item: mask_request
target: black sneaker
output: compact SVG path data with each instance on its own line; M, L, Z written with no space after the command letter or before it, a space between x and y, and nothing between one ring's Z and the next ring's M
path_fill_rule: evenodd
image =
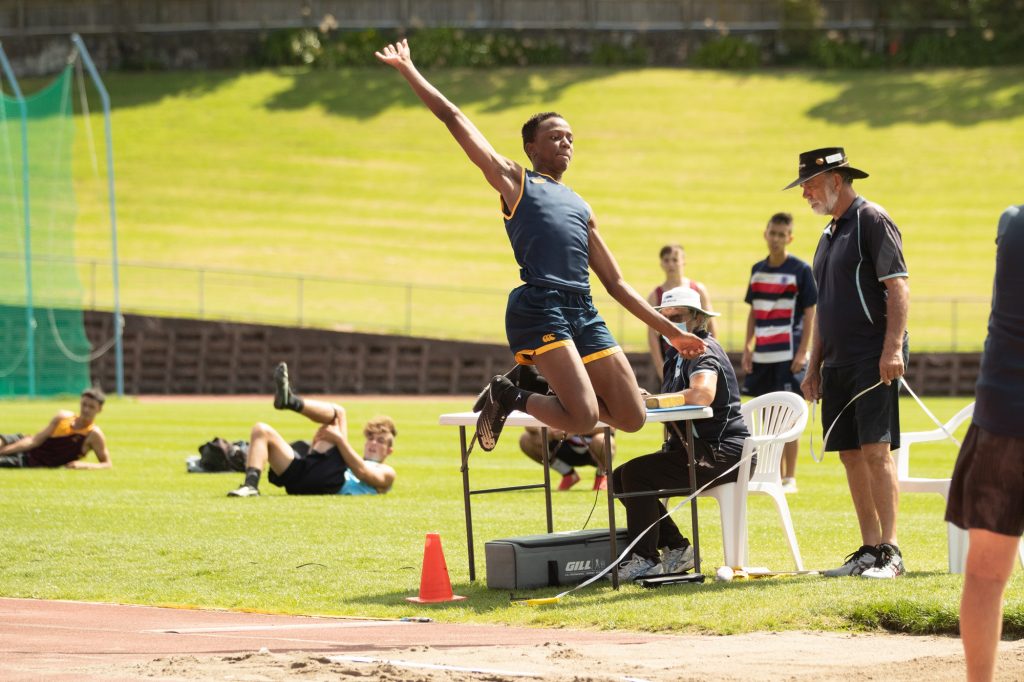
M490 382L484 392L484 403L477 421L476 430L476 438L484 451L491 451L495 447L506 419L512 410L506 405L502 398L509 391L516 391L515 387L507 376L496 375Z
M288 368L286 363L282 362L275 367L273 378L275 387L274 398L274 405L275 409L282 410L289 408L292 398L292 394L289 381Z
M547 381L533 365L521 365L517 365L504 375L514 386L530 392L545 395L550 393L550 387ZM490 383L478 395L472 409L473 412L479 412L483 409Z
M862 572L860 577L876 579L889 579L897 577L905 573L905 568L900 550L894 545L883 543L878 546L879 556L874 565L874 566Z
M824 571L821 575L829 577L850 576L861 575L867 570L875 566L879 558L880 554L879 550L873 546L863 545L856 551L847 556L843 565L837 568Z

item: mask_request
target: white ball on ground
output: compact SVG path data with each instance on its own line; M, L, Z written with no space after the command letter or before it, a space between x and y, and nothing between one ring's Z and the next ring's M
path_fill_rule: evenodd
M716 579L719 581L731 581L734 576L734 572L732 568L728 566L719 567L716 573Z

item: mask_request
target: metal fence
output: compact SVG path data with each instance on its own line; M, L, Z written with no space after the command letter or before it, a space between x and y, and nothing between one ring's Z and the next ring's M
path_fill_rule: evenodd
M288 326L503 343L504 317L507 289L451 286L384 280L364 280L207 267L195 267L132 261L119 261L121 306L124 312L174 317L272 324ZM916 295L912 297L910 323L914 351L976 351L982 348L990 305L989 297L941 297ZM79 273L85 294L82 300L72 299L42 286L37 287L44 299L35 301L36 306L110 311L112 307L111 261L99 259L62 259ZM602 292L595 292L594 300L619 342L629 350L641 350L647 347L647 328ZM720 312L718 338L729 352L742 350L749 307L738 296L718 296L712 288L714 306ZM13 274L23 260L22 254L0 253L0 271ZM18 305L9 285L0 289L0 304ZM41 256L32 261L53 262L54 258Z
M381 28L442 26L487 29L551 29L656 31L660 30L717 31L727 28L747 31L778 30L782 24L783 0L557 0L279 0L61 0L0 0L0 35L41 35L73 32L90 33L276 29L316 25L324 16L331 14L342 28ZM822 0L823 28L869 28L877 22L878 3L865 0Z

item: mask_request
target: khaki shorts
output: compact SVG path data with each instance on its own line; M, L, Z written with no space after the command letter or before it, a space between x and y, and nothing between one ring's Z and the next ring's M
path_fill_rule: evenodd
M953 472L945 520L965 529L977 528L1009 536L1021 536L1024 532L1024 438L996 435L972 424L965 437Z

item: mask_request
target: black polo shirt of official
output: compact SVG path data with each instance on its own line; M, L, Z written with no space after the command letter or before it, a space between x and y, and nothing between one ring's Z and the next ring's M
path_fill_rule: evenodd
M899 230L882 207L859 196L841 217L829 223L821 237L813 261L813 272L818 288L817 325L823 346L823 364L828 367L838 367L880 357L886 332L888 295L884 282L895 277L909 277L902 249L902 238Z

